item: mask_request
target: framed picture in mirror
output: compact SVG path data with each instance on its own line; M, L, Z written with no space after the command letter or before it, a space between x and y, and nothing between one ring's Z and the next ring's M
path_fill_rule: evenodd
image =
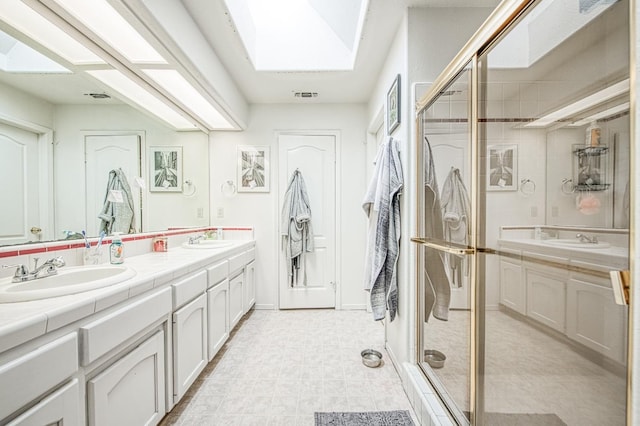
M516 191L518 188L518 172L517 168L518 158L517 159L518 146L514 144L508 144L504 145L491 145L487 147L487 191Z
M149 148L150 169L150 179L149 190L152 192L182 192L183 182L182 147L176 146L153 146Z

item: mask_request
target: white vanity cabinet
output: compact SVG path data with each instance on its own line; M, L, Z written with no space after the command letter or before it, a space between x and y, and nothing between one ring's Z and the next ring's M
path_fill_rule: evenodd
M565 322L566 278L560 274L555 273L553 268L527 266L525 269L525 279L527 290L526 301L526 315L560 332L565 333Z
M611 270L625 269L627 264L626 258L611 256L604 258L596 252L589 252L570 250L549 252L548 246L537 250L538 241L532 243L509 241L499 248L505 255L500 257L500 305L556 330L575 342L623 365L626 363L627 306L616 305L610 280L605 275ZM567 265L567 268L556 267L552 265Z
M52 425L79 426L85 423L80 420L80 400L79 383L77 379L74 379L40 401L34 406L24 413L15 419L6 424L9 426L31 426Z
M229 317L229 298L228 261L225 260L207 268L208 277L207 304L208 330L208 358L210 362L227 340L230 332Z
M70 396L78 398L78 386L66 387L70 379L78 370L78 338L77 333L72 333L52 341L44 343L31 352L4 360L0 368L0 424L5 424L7 420L11 419L14 425L50 424L58 422L71 425L78 424L79 415L78 404L61 405L61 401L66 401ZM41 397L53 391L49 398Z
M207 350L207 298L205 293L207 286L207 271L203 270L173 284L174 306L175 311L172 316L173 344L173 404L177 403L208 363Z
M256 294L255 271L255 261L251 260L245 267L244 274L244 293L243 308L245 315L255 304Z
M92 426L110 425L127 426L150 425L158 424L165 414L165 364L164 360L165 342L165 332L161 330L154 334L106 369L87 382L88 424Z
M522 269L521 262L507 257L501 257L500 262L500 303L505 306L521 314L526 315L526 286L522 277Z
M171 288L165 288L151 292L80 327L81 346L81 364L86 367L87 373L86 392L88 425L153 425L158 423L166 413L166 382L165 378L166 362L166 329L171 309Z
M244 272L241 270L229 280L229 307L230 329L231 331L238 324L244 313L243 305L244 293Z
M567 336L572 339L622 364L626 362L626 307L615 304L613 292L607 280L589 276L574 274L567 284Z

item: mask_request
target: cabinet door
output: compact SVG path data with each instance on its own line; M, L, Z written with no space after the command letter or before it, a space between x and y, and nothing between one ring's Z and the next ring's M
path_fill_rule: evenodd
M623 364L625 363L625 346L626 328L625 313L626 307L615 304L613 290L604 286L574 278L567 283L567 335L578 342ZM605 280L602 284L608 285Z
M78 380L75 379L69 383L45 398L33 407L11 422L6 426L40 426L44 425L51 426L78 426L81 424L79 414L79 404L80 398Z
M520 263L513 262L505 259L500 259L500 300L501 304L526 316L526 287L522 278L522 267Z
M533 270L526 268L527 298L527 315L536 320L546 325L563 333L565 332L565 306L566 292L565 288L566 284L564 279L538 270Z
M210 362L213 358L228 339L230 330L229 323L229 312L228 308L229 300L229 280L225 279L207 291L208 333L208 359Z
M207 364L207 328L206 295L203 294L173 314L173 348L174 404L179 401Z
M245 314L254 306L255 302L255 263L253 261L246 265L245 269L244 278L244 303L243 305Z
M241 273L229 281L229 304L230 326L230 331L234 328L242 317L244 312L243 308L244 288L244 274Z
M164 344L165 336L163 331L159 331L98 375L87 382L88 416L89 425L133 426L158 424L165 414L165 383L164 379L165 369Z

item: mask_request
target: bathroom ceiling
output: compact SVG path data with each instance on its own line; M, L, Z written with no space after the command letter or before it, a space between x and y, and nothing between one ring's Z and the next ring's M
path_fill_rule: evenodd
M411 7L496 7L500 0L369 0L368 7L353 71L283 72L256 71L251 62L229 16L223 0L181 0L249 103L290 103L294 102L359 103L368 101L406 8ZM8 73L0 70L0 82L7 84L56 104L114 104L121 103L117 98L96 99L87 94L104 92L104 88L93 81L76 74ZM295 92L316 92L319 96L312 98L294 97Z
M353 71L256 71L245 49L223 0L181 0L197 25L231 75L249 103L281 103L304 102L341 103L360 103L368 101L406 8L411 7L496 7L500 0L370 0L365 18L359 49ZM297 92L318 92L318 97L301 99L293 96Z

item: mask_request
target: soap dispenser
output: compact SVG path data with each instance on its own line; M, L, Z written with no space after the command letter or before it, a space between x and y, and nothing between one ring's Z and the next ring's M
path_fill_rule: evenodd
M110 264L122 264L124 261L124 246L120 236L121 232L114 232L111 245L110 246Z

